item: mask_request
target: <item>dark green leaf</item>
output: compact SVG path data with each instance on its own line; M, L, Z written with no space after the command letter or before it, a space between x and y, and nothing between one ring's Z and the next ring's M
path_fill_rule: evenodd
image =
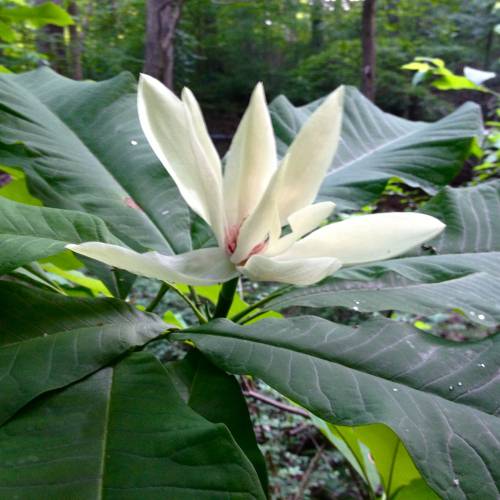
M446 232L429 244L428 250L421 251L419 256L406 257L352 267L333 276L320 285L304 289L297 289L270 302L268 308L275 309L296 305L317 307L342 306L364 311L396 310L421 314L431 314L459 307L472 321L491 326L500 323L500 308L493 298L500 296L500 188L500 180L478 186L457 189L446 188L424 206L423 211L437 217L447 224Z
M497 498L499 494L500 474L497 461L500 426L499 414L500 390L499 378L500 336L491 337L480 342L454 343L419 332L407 325L387 320L373 320L355 328L339 325L313 316L286 320L266 320L244 327L220 320L176 334L175 338L190 338L218 367L233 373L249 373L263 380L286 396L325 420L341 425L360 425L380 422L391 428L403 442L425 480L442 498L451 500Z
M198 351L192 350L182 361L168 364L167 368L173 377L174 375L181 385L179 389L181 394L185 393L185 399L191 408L211 422L225 424L231 432L239 446L252 463L259 476L264 491L268 491L268 480L265 460L258 446L245 399L242 394L238 381L232 376L219 369Z
M0 163L15 167L22 167L28 177L31 191L48 206L84 211L101 217L114 234L136 250L154 249L164 253L183 252L190 248L190 221L189 212L172 181L154 155L141 131L136 112L135 80L126 73L104 82L75 82L45 68L34 71L18 75L0 75Z
M106 368L86 379L61 391L41 398L25 409L0 429L0 489L3 498L50 498L55 500L72 498L147 499L265 499L256 474L224 425L210 423L187 406L179 396L162 365L150 354L136 353L113 368Z
M55 209L21 204L0 197L0 274L3 274L27 263L62 252L68 243L78 243L86 241L99 241L109 243L120 244L119 240L111 234L102 220L92 215L74 211Z
M344 113L340 146L329 172L322 185L320 197L334 201L340 210L358 209L376 199L383 191L389 179L397 176L410 186L417 186L431 193L450 182L461 168L473 137L480 134L481 126L481 114L478 106L470 103L464 105L448 116L434 123L412 122L383 112L367 99L354 87L346 87ZM321 99L302 107L295 107L283 96L279 96L270 106L280 154L284 154L298 132L314 110L320 105Z
M47 391L62 387L86 376L111 362L135 346L141 345L165 331L165 324L155 316L142 313L125 303L111 299L76 299L7 282L0 281L0 301L2 308L0 319L0 422L4 422L23 406L37 396Z

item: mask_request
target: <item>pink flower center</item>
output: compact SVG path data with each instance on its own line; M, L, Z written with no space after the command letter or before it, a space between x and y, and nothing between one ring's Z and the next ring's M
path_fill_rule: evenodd
M236 249L237 245L237 241L239 234L240 229L241 225L233 225L226 229L226 250L231 256Z
M241 225L234 225L227 228L226 233L226 250L229 255L232 255L235 251L237 247L239 233ZM247 256L242 261L237 264L241 266L245 264L251 256L255 255L265 250L268 244L268 237L265 240L257 244L252 248Z

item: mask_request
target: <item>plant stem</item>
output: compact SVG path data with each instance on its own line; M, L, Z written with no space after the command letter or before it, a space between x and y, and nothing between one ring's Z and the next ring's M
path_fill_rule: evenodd
M251 312L261 307L275 298L278 297L290 289L293 285L288 285L281 288L270 294L262 299L251 305L239 313L235 315L230 318L232 322L237 322L246 316Z
M188 287L190 295L190 297L194 304L199 308L201 307L201 303L197 293L194 287L190 285Z
M245 317L243 320L239 321L240 324L244 325L257 318L267 313L267 311L263 310L261 310L257 312L250 316Z
M145 310L148 312L152 312L160 302L163 297L168 290L171 290L179 296L191 309L201 324L202 323L206 323L207 319L194 303L185 295L181 292L174 286L170 283L164 282L161 286L159 291L151 303L147 307Z
M201 324L206 323L207 319L195 304L185 295L174 286L170 284L166 283L166 285L184 301L191 309L197 318L200 323Z
M149 305L146 307L145 311L148 312L153 312L169 289L169 287L166 283L162 283L160 288L156 295Z
M216 318L225 318L230 310L234 297L235 292L238 284L239 278L237 277L223 284L220 292L215 310L213 317Z

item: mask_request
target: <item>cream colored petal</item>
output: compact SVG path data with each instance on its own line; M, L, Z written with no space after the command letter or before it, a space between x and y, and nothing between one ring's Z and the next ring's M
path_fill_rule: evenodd
M326 219L331 215L335 207L334 203L328 201L307 206L294 213L287 219L291 229L290 233L280 238L268 246L264 254L268 256L278 255L284 252L298 240L316 228Z
M270 281L293 284L299 286L306 286L311 285L323 279L338 270L341 266L341 262L334 258L325 257L301 259L282 259L281 256L275 257L268 257L261 255L255 255L250 258L245 266L238 268L244 275L253 280L258 281Z
M222 183L222 176L220 160L218 153L211 139L205 123L201 109L196 99L191 90L186 87L182 91L182 100L189 110L196 133L196 135L206 155L208 161L208 165L213 169L214 176Z
M231 261L236 264L246 260L258 246L261 252L266 246L271 245L279 238L281 231L281 225L277 208L273 194L274 190L270 188L270 196L264 196L254 212L248 217L242 225L238 236L236 249L231 257Z
M296 243L281 256L288 258L335 257L345 265L375 261L395 257L435 237L444 229L445 225L436 218L421 213L382 213L360 216L355 216L343 221L327 225L315 231Z
M234 137L228 153L224 176L224 201L227 221L230 226L237 226L253 212L267 187L276 168L277 156L274 135L266 101L263 85L259 82L254 90L247 108Z
M238 274L235 267L231 263L222 249L218 248L210 248L197 250L180 255L168 256L156 252L138 253L130 249L121 246L105 244L100 242L88 242L81 244L70 244L65 247L74 252L135 274L168 282L181 283L191 285L208 285L227 281Z
M138 110L140 122L144 133L151 147L177 185L185 200L192 209L211 225L220 242L222 235L223 210L222 205L222 185L220 161L213 153L213 147L208 146L209 139L202 129L202 118L191 99L187 98L188 104L184 103L156 79L146 75L141 75L138 92Z
M296 137L279 167L280 181L277 185L277 201L280 218L283 224L291 214L312 203L316 197L322 182L336 152L340 137L342 119L344 88L339 87L325 99L323 103L313 112Z

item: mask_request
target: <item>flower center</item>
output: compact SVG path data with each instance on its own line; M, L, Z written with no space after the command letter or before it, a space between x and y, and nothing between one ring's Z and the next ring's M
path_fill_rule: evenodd
M232 255L235 251L237 247L239 233L241 225L234 225L227 228L226 233L226 250L229 255ZM264 251L267 247L269 239L267 236L263 241L257 244L253 247L245 258L236 265L243 266L248 260L252 256Z

